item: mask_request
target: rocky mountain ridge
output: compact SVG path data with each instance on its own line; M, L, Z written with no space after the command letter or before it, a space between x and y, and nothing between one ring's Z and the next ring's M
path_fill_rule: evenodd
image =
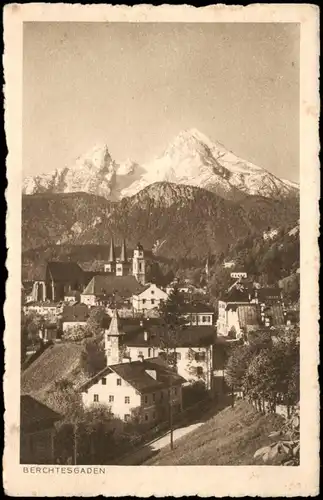
M195 129L189 129L181 132L160 156L147 163L140 165L130 160L120 164L113 160L106 144L96 146L90 151L77 159L73 166L56 169L54 172L25 178L23 185L23 194L46 193L61 193L84 192L101 196L111 201L117 201L135 195L145 188L157 182L166 182L181 185L200 187L212 192L225 199L238 201L250 195L279 199L298 196L299 189L297 184L290 181L280 179L266 170L240 158L227 149L220 143L212 141L203 134Z

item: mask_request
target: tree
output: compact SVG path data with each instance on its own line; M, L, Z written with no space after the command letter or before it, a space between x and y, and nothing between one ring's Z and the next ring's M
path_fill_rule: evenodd
M180 330L184 328L187 321L183 315L184 299L177 286L174 288L169 295L167 300L161 304L160 310L161 324L160 347L162 350L166 362L176 371L177 367L177 354L176 349L178 341L178 334ZM172 414L173 410L172 406L172 387L171 378L170 376L169 395L169 408L171 449L173 449L173 427Z
M87 319L87 323L86 327L89 332L92 336L96 336L102 333L102 321L106 314L105 309L103 306L98 306L93 308L90 312L89 318Z
M100 336L96 336L98 337L85 340L84 344L84 348L81 354L81 367L89 376L93 376L100 371L105 368L106 364L106 358L104 350Z
M268 446L263 447L257 450L254 455L254 458L261 458L266 464L271 465L298 466L300 465L300 421L299 406L297 406L294 411L292 416L286 420L279 431L273 432L268 436L274 440L274 442Z
M39 333L44 321L41 316L33 312L26 314L22 311L21 314L21 363L25 362L26 356L27 348L29 344L33 344L40 341Z

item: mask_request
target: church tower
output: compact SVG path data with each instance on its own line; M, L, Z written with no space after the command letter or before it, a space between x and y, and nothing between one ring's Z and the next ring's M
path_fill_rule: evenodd
M118 314L117 309L114 309L113 315L108 330L105 330L104 339L104 345L106 357L107 367L122 362L122 357L121 353L122 351L120 343L120 339L124 334L120 326L120 322Z
M123 239L120 258L117 263L116 268L116 276L122 276L129 275L130 266L127 257L126 244L125 239Z
M110 246L108 262L109 263L105 264L104 269L105 272L109 272L115 274L116 270L116 261L114 244L113 239L111 239Z
M137 281L143 285L145 285L146 280L145 269L145 262L143 246L139 243L138 243L136 248L135 249L133 254L132 267L132 271L133 277L134 275L137 280Z

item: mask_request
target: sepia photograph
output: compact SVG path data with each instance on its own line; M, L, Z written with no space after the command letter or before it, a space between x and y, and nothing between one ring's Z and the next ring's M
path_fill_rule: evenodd
M19 367L19 462L25 473L32 473L35 463L47 478L57 470L102 474L105 466L164 466L251 466L300 467L301 443L301 313L301 179L301 24L297 22L202 22L110 21L103 18L101 22L83 21L27 20L22 23L21 178L19 182L21 242L20 264L21 299L15 291L15 316L20 317L19 346L15 345L16 362Z

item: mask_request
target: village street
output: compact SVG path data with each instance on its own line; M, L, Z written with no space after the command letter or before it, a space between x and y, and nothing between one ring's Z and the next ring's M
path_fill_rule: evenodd
M170 432L168 432L160 437L146 444L142 447L123 458L117 465L139 465L154 455L160 450L170 444ZM173 439L175 447L176 440L186 435L201 426L204 422L202 421L188 425L184 425L174 430L173 435Z

